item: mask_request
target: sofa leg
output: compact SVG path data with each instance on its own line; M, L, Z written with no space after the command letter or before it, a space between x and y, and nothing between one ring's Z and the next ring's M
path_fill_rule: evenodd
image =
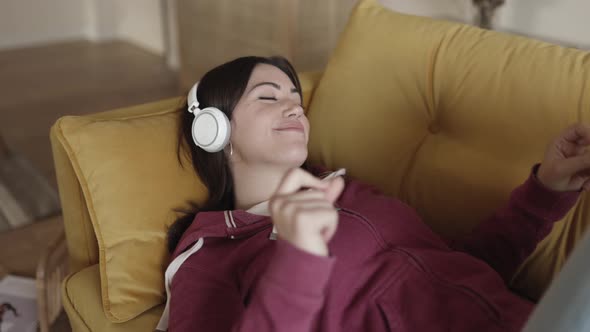
M36 276L37 294L37 300L39 327L39 332L49 332L51 324L55 321L63 309L61 295L61 283L68 272L68 256L65 237L65 232L62 232L47 248L41 256L37 266Z

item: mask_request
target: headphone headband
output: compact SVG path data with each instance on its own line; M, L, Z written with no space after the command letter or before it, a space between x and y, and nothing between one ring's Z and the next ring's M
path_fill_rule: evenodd
M194 114L195 112L200 110L199 107L199 103L197 99L197 90L199 83L199 81L197 81L190 90L187 97L188 105L188 110L189 112Z

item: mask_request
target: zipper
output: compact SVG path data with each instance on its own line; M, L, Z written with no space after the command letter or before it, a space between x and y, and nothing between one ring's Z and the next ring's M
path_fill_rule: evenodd
M467 295L475 300L490 313L491 313L496 322L500 325L501 321L500 314L497 309L477 292L470 288L465 286L451 283L439 277L431 270L424 263L421 258L418 257L406 250L398 247L392 249L392 251L400 252L406 256L415 263L415 265L419 267L420 270L428 275L433 279L438 282L446 286L457 290Z

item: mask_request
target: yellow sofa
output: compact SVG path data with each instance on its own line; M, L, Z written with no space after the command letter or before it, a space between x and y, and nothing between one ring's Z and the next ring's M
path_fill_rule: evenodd
M434 230L445 236L458 236L467 232L507 199L509 192L526 178L533 164L540 161L547 142L572 122L585 121L590 114L590 54L581 51L453 23L398 14L381 7L376 0L362 0L357 6L326 68L322 73L302 74L301 78L311 126L310 159L332 168L346 167L351 175L373 184L413 206ZM168 258L165 246L165 228L176 218L171 209L183 206L187 200L202 202L207 194L198 178L179 166L176 159L176 120L181 99L172 99L154 103L81 117L63 117L52 127L51 138L61 198L72 273L63 282L62 293L64 305L74 331L152 331L159 318L164 300L163 274ZM516 292L537 300L561 266L588 223L589 205L584 193L579 202L521 268L511 283Z

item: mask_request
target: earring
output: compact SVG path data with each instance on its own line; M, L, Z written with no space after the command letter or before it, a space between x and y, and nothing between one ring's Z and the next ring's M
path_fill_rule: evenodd
M232 141L229 142L230 146L230 156L234 155L233 154L233 146L231 142Z

